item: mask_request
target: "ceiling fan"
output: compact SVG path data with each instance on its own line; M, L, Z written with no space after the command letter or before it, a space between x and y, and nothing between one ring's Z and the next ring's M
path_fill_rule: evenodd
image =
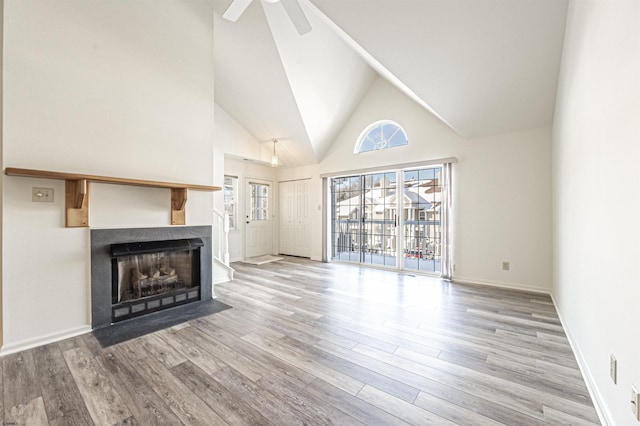
M311 26L304 13L298 1L299 0L262 0L268 3L274 3L281 2L285 10L299 34L303 35L307 33L311 30ZM246 9L254 0L234 0L226 10L223 15L224 18L232 22L236 22L244 12Z

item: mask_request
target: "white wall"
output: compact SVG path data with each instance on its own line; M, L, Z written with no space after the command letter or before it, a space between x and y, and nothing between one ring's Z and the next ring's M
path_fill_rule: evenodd
M217 103L215 106L215 149L221 152L228 157L234 157L237 159L248 159L258 162L264 162L265 166L270 162L272 145L269 142L261 143L224 110Z
M60 2L27 2L8 0L5 4L3 166L28 168L209 185L213 184L213 12L207 2L189 1L87 2L79 0ZM90 254L88 229L68 229L64 227L64 181L4 177L3 235L4 352L86 330L90 321ZM91 226L100 228L170 226L170 195L168 190L93 184L91 192ZM187 206L187 225L207 225L212 223L213 194L190 191ZM34 185L55 188L54 203L31 203L31 189Z
M319 166L304 168L279 170L278 180L312 177L312 192L311 196L312 228L312 258L321 260L322 234L320 229L322 215L318 207L322 202L320 174L338 172L403 163L455 157L459 160L454 166L454 182L455 280L545 291L549 291L551 284L551 227L550 128L544 128L474 140L464 139L382 79L378 79L351 117ZM359 154L353 154L355 142L362 130L372 122L381 119L391 119L403 126L408 135L410 145L382 151ZM511 262L511 270L507 272L501 270L502 260Z
M585 373L607 422L612 425L638 424L631 414L629 398L631 385L640 386L640 341L637 334L640 321L640 265L638 258L640 251L640 202L637 196L640 179L640 128L637 121L640 116L640 30L640 3L633 1L580 1L570 2L553 133L554 271L553 292L557 306ZM609 376L609 357L612 352L618 360L618 384L614 385Z

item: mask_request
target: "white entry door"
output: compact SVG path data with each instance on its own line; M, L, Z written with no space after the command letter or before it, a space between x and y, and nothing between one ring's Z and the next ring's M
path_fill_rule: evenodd
M249 179L247 182L247 203L245 223L245 258L272 254L272 238L273 232L271 199L272 201L272 190L270 182Z

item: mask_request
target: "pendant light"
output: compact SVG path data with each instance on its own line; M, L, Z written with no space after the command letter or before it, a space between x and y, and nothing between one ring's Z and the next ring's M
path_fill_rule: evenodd
M279 159L277 155L276 154L276 145L278 141L274 138L273 140L272 138L273 146L273 154L271 158L271 167L278 167L279 165Z

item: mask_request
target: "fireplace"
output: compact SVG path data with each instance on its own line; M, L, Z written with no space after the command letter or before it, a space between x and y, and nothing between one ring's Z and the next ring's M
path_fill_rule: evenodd
M200 238L116 244L111 244L112 268L112 322L116 322L175 306L200 300L200 250L204 244Z
M196 226L192 227L164 228L109 229L91 231L91 317L92 328L99 328L129 319L163 310L162 315L171 315L171 308L186 304L210 300L212 296L212 257L211 250L212 228L208 226Z

